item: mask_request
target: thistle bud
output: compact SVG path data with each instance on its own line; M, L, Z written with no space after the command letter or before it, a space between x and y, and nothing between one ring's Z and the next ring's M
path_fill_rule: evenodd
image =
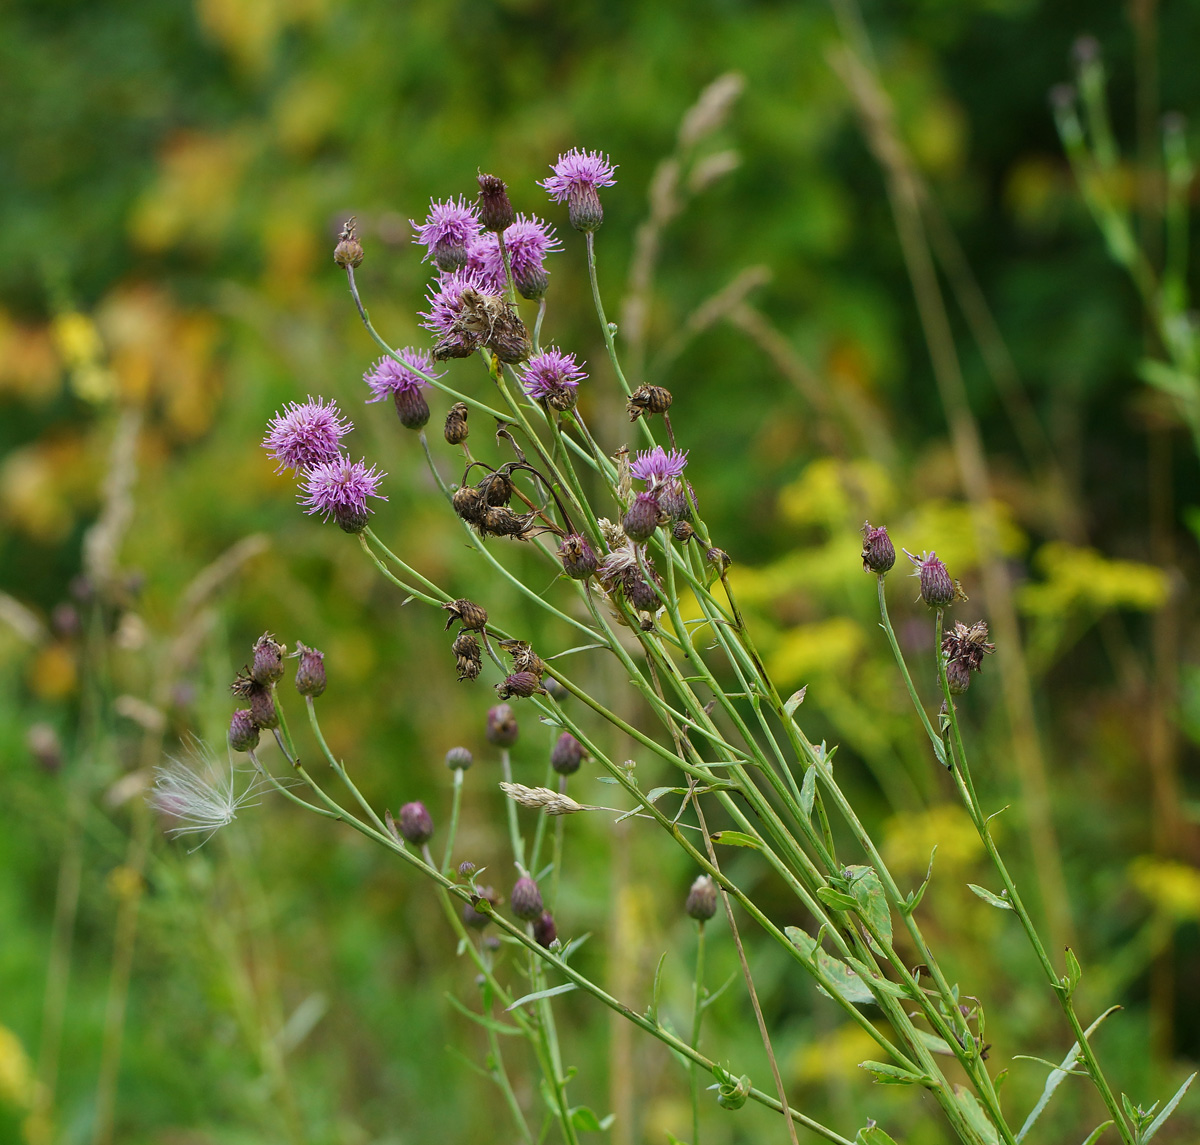
M406 428L414 431L423 429L430 419L430 409L424 395L418 387L395 389L393 396L394 405L401 424Z
M596 572L599 562L595 552L586 538L579 534L568 534L563 538L557 553L566 575L573 579L585 580Z
M585 753L584 748L576 738L569 732L562 732L551 751L550 762L555 771L561 775L567 776L578 771Z
M352 535L361 533L369 521L369 514L366 509L355 506L335 505L332 510L333 517L337 525L345 532Z
M645 612L656 612L661 605L659 597L655 590L647 580L639 575L627 578L624 584L624 588L626 599L635 609Z
M484 229L501 233L515 222L515 212L509 198L504 181L493 175L481 173L478 175L479 193L477 202L479 219Z
M688 915L699 922L709 921L715 915L717 904L717 889L712 877L706 874L697 877L691 886L684 909Z
M649 492L638 493L622 521L622 526L627 536L635 542L645 542L652 536L658 526L661 512L658 502L654 494Z
M326 677L324 663L324 653L297 642L297 650L299 661L295 676L295 688L303 696L315 698L320 696L326 688Z
M233 750L239 752L247 752L253 750L259 742L259 729L253 719L250 709L241 709L234 712L231 721L228 734L228 743Z
M268 631L258 639L253 648L251 675L259 684L267 686L279 680L284 674L283 656L284 648L276 642Z
M640 385L630 396L627 403L627 412L631 422L644 415L665 413L672 406L673 396L670 391L661 386L649 385Z
M362 263L364 256L364 251L356 236L356 220L353 216L347 221L339 235L339 240L335 248L334 260L337 265L344 268L356 268Z
M919 577L921 597L929 607L942 608L952 603L958 591L956 583L950 576L945 564L936 557L936 553L930 552L918 558L905 550L906 554L916 567L912 575Z
M872 527L868 521L862 526L863 540L861 555L864 571L884 575L894 566L896 555L894 547L885 526Z
M401 835L409 842L417 847L428 842L434 834L434 827L430 814L422 802L412 802L401 806L398 817L398 827Z
M533 923L533 936L536 942L544 948L550 948L557 939L557 929L553 916L545 910Z
M707 551L705 555L707 563L712 567L718 576L723 574L726 569L732 564L732 558L722 549L715 547L710 547Z
M513 267L514 275L514 285L523 298L533 301L537 301L544 297L548 289L549 283L549 275L539 262L523 262Z
M457 445L466 441L469 435L468 420L469 407L463 401L453 404L447 415L444 427L444 437L448 444Z
M532 921L540 916L544 908L542 897L539 888L532 878L523 875L515 884L511 893L510 904L513 914L525 921Z
M658 490L656 495L660 509L670 521L690 520L692 514L692 505L697 503L694 489L689 482L685 487L682 481L676 480L667 483Z
M468 860L461 863L458 868L458 873L461 878L468 879L475 874L477 868L475 864Z
M677 542L685 543L691 539L695 534L695 529L687 520L679 520L672 526L672 535Z
M279 718L271 689L258 685L250 693L250 709L251 717L258 728L268 730L279 727Z
M515 714L510 705L503 703L489 709L487 716L486 730L485 734L488 742L495 746L503 748L511 747L518 740L519 728Z
M463 921L467 926L480 930L487 926L491 919L491 911L499 902L499 898L491 886L478 888L472 902L464 904L462 912ZM485 908L480 911L479 907Z
M481 606L465 598L461 598L441 605L449 614L445 627L447 631L454 622L460 623L464 628L474 630L483 630L486 626L488 619L488 612Z
M470 768L473 762L473 755L466 747L458 746L450 749L445 756L445 762L447 767L455 771L464 771Z
M540 677L535 673L530 671L516 671L507 676L501 684L496 685L497 695L503 700L514 696L522 698L528 698L535 694L545 694L545 689L541 687Z
M959 658L951 658L946 661L946 674L948 689L952 695L961 695L969 689L971 672L966 662Z

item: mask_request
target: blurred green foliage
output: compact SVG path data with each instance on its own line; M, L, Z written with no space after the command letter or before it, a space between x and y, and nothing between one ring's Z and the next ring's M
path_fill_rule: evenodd
M1009 920L966 891L984 878L976 838L922 754L858 564L856 530L868 513L913 551L935 548L977 598L980 560L882 178L830 54L841 42L833 13L818 2L362 2L330 0L38 0L0 9L0 687L0 781L9 813L0 859L0 1140L42 1142L407 1142L504 1137L499 1096L442 1045L482 1062L484 1047L442 995L478 1001L431 895L356 837L269 800L197 852L164 841L140 798L151 767L192 733L221 743L232 675L263 628L327 651L326 734L378 804L447 806L446 748L474 749L461 847L505 881L496 763L481 736L487 689L456 685L440 618L404 605L342 533L302 516L257 445L271 411L310 392L336 398L358 423L353 447L391 473L377 530L417 568L557 648L569 643L470 558L434 491L414 439L365 398L360 377L375 355L329 256L338 226L355 213L368 254L359 278L375 323L394 344L425 343L417 323L428 276L407 227L432 198L472 193L478 167L506 178L516 205L560 226L546 332L592 364L583 408L614 449L628 435L591 310L581 244L535 183L562 149L603 148L620 166L597 243L609 314L630 330L621 300L651 180L700 89L731 69L745 76L745 94L690 167L697 191L665 229L646 318L645 376L675 391L673 416L710 529L727 551L780 687L809 686L801 713L812 738L827 737L896 870L918 885L939 846L926 920L964 992L983 996L1008 1109L1032 1106L1044 1073L1014 1052L1058 1058L1068 1045ZM987 452L1004 556L1017 579L1036 707L1090 1007L1121 1001L1099 1040L1119 1086L1148 1104L1200 1053L1199 690L1194 596L1196 459L1169 408L1134 379L1147 335L1132 291L1106 257L1062 159L1045 98L1081 31L1098 36L1111 71L1115 132L1149 170L1157 108L1200 109L1196 4L1121 6L1005 0L867 4L864 15L902 137L979 278L1038 430L1012 416L960 309L951 307L972 409ZM686 1022L692 933L680 907L693 871L635 824L572 821L559 929L596 935L579 957L632 1006L644 1006L663 949L668 1012ZM947 1140L929 1109L855 1069L871 1049L770 949L754 965L795 1100L849 1134L870 1115L912 1144ZM618 1113L614 1143L687 1134L686 1079L659 1045L641 1045L575 995L560 1003L579 1101ZM1009 811L1002 842L1034 878L998 673L990 664L964 706L988 768L986 800ZM713 1010L705 1044L761 1084L766 1068L737 981ZM1082 1087L1064 1085L1038 1139L1080 1139L1101 1119ZM712 1107L706 1140L756 1140L777 1129L761 1110ZM907 651L926 655L932 640L897 566L890 592ZM785 893L743 856L730 867L783 922L803 923ZM516 755L517 778L539 783L551 737L529 718ZM747 303L694 322L699 307L750 270ZM708 945L712 987L737 968L720 926ZM1187 1104L1157 1140L1193 1140L1198 1120ZM536 1106L528 1062L511 1063L523 1099ZM598 690L619 685L600 664L577 670ZM582 773L579 796L603 804L608 792Z

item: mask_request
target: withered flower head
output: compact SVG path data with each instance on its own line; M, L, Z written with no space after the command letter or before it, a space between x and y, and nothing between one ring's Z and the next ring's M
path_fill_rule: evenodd
M568 534L562 539L558 552L558 556L563 565L564 571L572 579L583 580L595 573L599 563L594 550L586 538L579 534Z
M345 224L339 235L339 240L335 248L334 260L337 265L346 268L356 268L362 263L364 256L363 248L356 236L356 219L352 216Z
M457 445L466 441L469 435L468 422L469 407L464 402L457 402L452 406L447 415L444 427L444 437L448 444Z
M483 607L465 598L461 598L441 605L449 614L445 629L448 630L453 623L458 622L466 629L481 630L485 628L488 620L488 613Z
M672 405L673 397L670 391L660 386L642 384L630 396L627 403L627 412L631 422L644 415L665 413Z
M275 641L271 633L265 632L256 642L253 648L253 659L250 673L255 681L265 686L272 684L281 679L284 673L283 656L285 648Z
M546 690L541 685L540 678L536 673L529 671L516 671L505 678L503 682L495 686L500 699L505 700L512 697L527 698L535 694L546 694Z

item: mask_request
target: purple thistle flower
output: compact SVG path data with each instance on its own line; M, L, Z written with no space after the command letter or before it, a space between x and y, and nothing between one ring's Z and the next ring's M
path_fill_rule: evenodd
M462 295L465 290L472 289L482 294L494 294L485 280L476 272L464 269L440 276L436 290L427 296L430 310L419 314L424 319L423 326L442 337L449 335L462 312Z
M306 470L304 477L304 492L308 495L300 501L309 515L322 514L327 521L331 515L343 530L349 532L361 532L371 514L366 501L368 497L388 499L377 491L384 474L377 473L373 465L369 470L363 460L353 464L347 456L343 455L334 460L317 464Z
M548 285L548 275L543 264L547 254L563 249L552 227L536 217L518 214L515 222L504 231L505 244L509 255L515 285L522 296L535 301L543 295ZM476 273L488 284L490 293L503 294L508 284L497 237L494 232L484 232L468 243L466 269Z
M650 488L663 484L670 479L676 479L680 477L687 463L687 452L674 449L666 451L659 445L650 450L638 452L630 467L631 475L647 483Z
M523 370L522 384L527 395L536 400L543 400L556 409L564 411L573 407L576 400L575 392L579 382L588 376L576 362L574 355L562 352L552 347L531 358Z
M540 183L555 202L567 201L570 222L575 229L586 232L594 232L604 219L597 188L613 185L615 167L602 152L584 152L576 148L561 156L553 167L554 175Z
M441 203L431 200L429 213L423 225L411 219L411 224L417 232L414 242L427 247L426 261L432 260L443 272L453 272L465 264L470 241L480 232L481 226L475 206L467 206L461 195L457 201L451 199Z
M353 428L352 423L345 419L334 402L325 403L323 399L309 397L304 404L290 402L282 413L277 412L268 424L268 432L262 442L263 446L278 463L276 473L285 469L302 470L337 458L340 451L339 439Z
M442 377L445 371L437 371L431 355L426 351L406 346L398 352L401 362L389 356L382 357L363 377L375 396L366 400L369 404L402 394L411 394L427 387L428 383L417 371L436 378Z

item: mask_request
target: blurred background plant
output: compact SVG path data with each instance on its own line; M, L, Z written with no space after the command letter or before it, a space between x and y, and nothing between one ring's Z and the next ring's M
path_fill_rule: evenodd
M601 271L632 378L670 385L704 509L781 688L805 687L805 726L840 746L842 780L916 886L939 845L927 920L954 978L988 986L994 1059L1063 1038L1008 919L966 891L984 870L972 827L923 758L857 556L862 518L886 520L898 545L938 550L992 624L999 651L965 704L986 801L1014 806L1001 822L1050 933L1082 952L1087 1000L1125 1006L1097 1035L1120 1089L1165 1097L1200 1053L1199 655L1191 585L1196 567L1195 359L1187 289L1192 181L1185 113L1200 108L1197 7L980 1L893 6L641 3L363 3L327 0L10 4L0 14L3 179L0 184L0 778L11 817L0 839L0 1138L29 1141L471 1141L494 1128L492 1084L437 1047L476 1036L443 995L471 989L431 895L356 838L269 801L198 852L163 842L141 798L151 767L190 732L221 740L237 653L266 627L327 651L326 735L378 804L445 803L444 750L461 742L476 752L460 838L489 863L504 847L480 700L454 683L436 619L403 607L339 533L302 517L256 443L271 412L312 391L355 409L375 355L328 254L344 217L358 215L373 319L397 343L416 342L425 275L409 224L433 198L472 192L477 167L503 175L519 208L553 216L532 184L567 147L602 147L621 167L607 199ZM695 872L630 827L583 820L564 892L578 926L609 941L579 954L618 997L648 999L660 953L668 952L664 1006L685 1026L693 930L681 907ZM935 1112L856 1073L866 1037L766 950L754 973L792 1094L815 1116L847 1123L883 1116L911 1143L946 1140ZM588 1104L613 1111L615 1143L688 1135L687 1080L664 1051L570 998L561 1008ZM404 539L407 560L442 580L462 547L411 444L385 418L357 418L372 455L392 474L378 529ZM580 247L571 243L551 268L556 341L605 373ZM768 1072L734 987L704 1019L713 1045ZM1035 1132L1079 1140L1099 1120L1090 1094L1067 1081ZM703 137L682 115L709 82L727 72L728 114ZM708 1113L706 1140L754 1139L766 1113ZM531 727L513 752L517 778L540 779L551 730ZM1044 1069L1015 1060L1003 1097L1023 1109L1041 1092ZM718 919L705 945L713 984L738 965ZM929 627L893 603L905 650L919 653ZM1156 1140L1194 1140L1198 1121L1186 1105ZM537 613L489 587L489 606L534 627ZM609 402L587 415L617 439Z

